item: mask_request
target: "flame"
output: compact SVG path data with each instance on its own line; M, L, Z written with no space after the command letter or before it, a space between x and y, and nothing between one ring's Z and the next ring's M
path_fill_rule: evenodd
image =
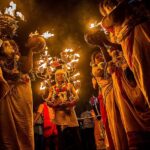
M24 15L20 12L16 12L16 16L20 17L20 19L24 21L25 20Z
M73 55L76 57L80 57L80 55L76 53Z
M45 90L46 88L46 87L43 82L41 82L40 89L41 90Z
M49 57L48 59L49 61L52 60L52 57Z
M71 63L78 62L80 60L78 59L73 59L71 62Z
M54 34L50 33L48 32L50 31L47 31L43 33L42 36L46 39L47 39L54 36Z
M17 5L12 1L9 3L9 7L5 9L4 14L7 14L14 17L18 16L21 20L25 20L24 15L20 12L16 12L15 14L16 8Z
M51 70L52 72L55 71L55 68L51 67Z
M90 24L89 28L92 28L90 29L97 27L101 25L101 22L99 22L95 21L95 22Z
M95 27L95 23L91 23L90 26L90 28L94 28Z
M75 74L74 77L79 76L81 74L79 72Z
M16 5L12 0L9 4L10 7L6 8L4 14L7 14L13 16L15 15Z
M32 37L40 34L38 33L37 29L35 32L31 32L29 35L29 37Z
M49 55L48 54L48 51L45 51L45 56Z
M39 64L43 63L45 61L43 60L39 60Z
M47 67L47 63L46 62L42 64L39 68L43 68L44 69Z
M63 51L66 52L73 52L73 49L69 49L67 48Z

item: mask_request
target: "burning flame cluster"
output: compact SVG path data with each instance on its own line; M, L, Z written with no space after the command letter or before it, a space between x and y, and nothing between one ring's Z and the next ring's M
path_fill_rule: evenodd
M17 11L16 13L16 6L17 6L12 0L9 4L9 7L5 9L4 15L5 14L15 17L19 17L22 21L23 20L25 19L23 14L22 13Z
M56 70L60 68L64 69L67 74L67 78L68 82L71 82L74 86L76 90L76 92L79 92L80 87L80 83L79 76L80 78L80 73L77 69L77 65L79 61L80 56L77 52L76 54L73 49L66 49L60 53L60 57L51 57L49 53L47 48L41 56L38 62L38 67L35 72L36 72L36 77L41 79L43 80L41 83L40 90L44 90L50 87L54 82L54 75Z
M43 38L47 39L55 36L53 35L55 34L48 32L50 31L47 31L43 33L40 35L38 31L36 30L35 32L31 32L29 36L30 37L32 37L38 35L43 37Z
M107 36L108 32L103 26L101 23L101 22L94 21L96 22L91 23L89 26L90 29L94 29L98 27L99 27L101 31L103 31Z

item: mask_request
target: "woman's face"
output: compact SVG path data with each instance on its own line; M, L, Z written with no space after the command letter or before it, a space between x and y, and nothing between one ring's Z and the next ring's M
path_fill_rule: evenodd
M65 79L65 74L63 73L57 73L55 76L55 77L58 83L59 82L63 82Z
M104 61L103 56L102 57L101 53L97 53L95 56L95 59L94 60L96 65L100 64L99 63Z
M7 57L12 57L12 56L15 52L14 48L13 47L9 41L4 41L2 45L3 50L5 55L9 56Z
M97 66L93 66L92 69L92 74L96 77L103 77L104 75L104 70L101 69Z

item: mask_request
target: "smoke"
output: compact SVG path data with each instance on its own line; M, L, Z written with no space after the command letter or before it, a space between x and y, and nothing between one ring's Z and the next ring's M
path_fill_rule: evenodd
M81 93L80 97L82 102L88 100L91 95L91 82L89 62L90 62L90 51L92 51L87 45L84 40L84 34L88 28L89 23L96 20L100 20L100 15L98 7L98 0L13 0L17 5L17 9L25 15L26 22L20 24L20 30L18 33L18 37L17 41L20 47L23 51L23 46L30 32L37 30L41 33L48 31L56 35L52 38L47 40L47 44L49 48L50 54L53 56L58 55L60 51L66 48L70 48L77 49L81 56L80 66L81 74L83 75L82 80L82 86ZM0 0L0 8L1 10L8 7L10 0Z

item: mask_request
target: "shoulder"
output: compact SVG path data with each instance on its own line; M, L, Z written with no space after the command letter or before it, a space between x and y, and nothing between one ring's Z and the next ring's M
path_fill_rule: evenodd
M36 112L42 113L44 108L44 104L40 104L38 108L38 111Z

